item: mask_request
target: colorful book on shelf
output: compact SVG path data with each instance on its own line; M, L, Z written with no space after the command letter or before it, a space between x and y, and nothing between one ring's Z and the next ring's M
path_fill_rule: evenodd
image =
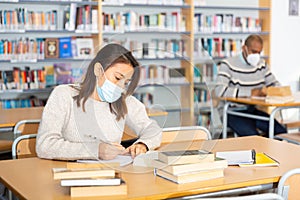
M211 170L222 169L227 168L228 165L227 160L219 158L215 158L215 160L211 162L203 162L186 164L172 165L167 165L167 164L155 159L151 161L152 166L155 168L164 170L166 172L170 173L174 175L196 171L204 171Z
M206 151L207 150L184 150L182 151L174 151L158 152L158 160L167 164L173 164L171 165L180 164L194 163L203 162L210 162L214 161L215 157L214 158L214 153Z
M127 195L127 186L125 182L123 182L119 185L105 186L79 186L71 187L70 189L71 197L86 197L99 196L97 197L104 196L122 196Z
M115 170L111 169L92 168L73 169L63 168L54 168L52 169L53 173L53 176L54 180L61 179L66 179L85 178L100 178L98 177L114 178L115 176Z
M59 38L59 58L71 58L72 56L72 50L71 41L71 37L62 37L64 38Z
M176 175L172 174L161 169L155 169L155 174L161 177L179 184L185 183L189 183L193 182L200 181L208 180L223 177L224 175L224 169L219 169L203 171L197 171L193 172L183 173Z
M55 63L54 66L55 72L56 84L67 84L72 83L73 80L72 75L72 68L70 63Z
M279 162L274 159L268 155L262 152L258 153L256 153L255 160L256 161L252 164L239 164L240 167L270 167L279 166Z

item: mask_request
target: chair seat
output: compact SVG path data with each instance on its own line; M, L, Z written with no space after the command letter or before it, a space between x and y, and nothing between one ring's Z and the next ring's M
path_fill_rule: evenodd
M13 141L7 140L0 140L0 152L5 151L11 151L12 147Z
M275 136L276 139L285 140L292 143L297 144L299 144L300 146L300 132L295 132L297 133L291 133L279 134Z

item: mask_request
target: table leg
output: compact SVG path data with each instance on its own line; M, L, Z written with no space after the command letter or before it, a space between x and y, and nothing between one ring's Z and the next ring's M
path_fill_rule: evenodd
M227 113L230 103L228 102L226 102L224 106L223 113L223 126L222 137L223 139L227 138L227 116L228 118Z

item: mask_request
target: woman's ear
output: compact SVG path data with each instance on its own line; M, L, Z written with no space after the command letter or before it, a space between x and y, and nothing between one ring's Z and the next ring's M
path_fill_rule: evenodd
M101 63L97 62L94 66L94 73L96 77L97 77L103 73L103 69Z

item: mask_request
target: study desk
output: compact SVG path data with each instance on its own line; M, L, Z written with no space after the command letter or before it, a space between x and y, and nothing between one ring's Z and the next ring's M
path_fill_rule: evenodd
M222 138L227 138L227 126L228 114L244 117L262 120L269 121L269 132L268 134L269 138L274 138L274 122L277 111L278 112L285 109L296 108L300 108L300 99L295 99L295 101L294 102L284 103L268 103L263 100L260 100L248 98L222 98L225 102L224 108L223 111L223 125ZM230 105L234 103L235 104L248 105L252 105L266 107L275 107L271 112L270 116L268 117L239 112L233 109L230 109Z
M280 141L258 136L248 136L250 137L230 138L221 140L199 141L191 143L177 143L167 144L159 149L169 150L180 149L186 145L191 149L205 149L213 151L211 152L230 150L244 150L253 148L258 152L265 152L280 162L280 167L274 167L246 168L233 167L233 166L226 168L224 172L225 176L221 178L205 181L183 184L177 184L154 175L152 168L135 167L131 165L122 168L121 176L128 185L128 195L110 198L115 199L161 199L200 194L207 194L220 191L227 191L232 189L248 187L259 187L262 185L272 185L277 182L282 175L289 170L300 167L300 161L298 157L300 154L300 146ZM66 167L66 161L57 161L34 158L26 158L28 159L8 160L0 161L0 181L4 184L22 199L38 200L59 199L66 200L71 199L68 187L61 187L58 180L53 180L52 168L57 167ZM99 199L99 197L89 198L82 199ZM111 199L105 196L103 199Z

